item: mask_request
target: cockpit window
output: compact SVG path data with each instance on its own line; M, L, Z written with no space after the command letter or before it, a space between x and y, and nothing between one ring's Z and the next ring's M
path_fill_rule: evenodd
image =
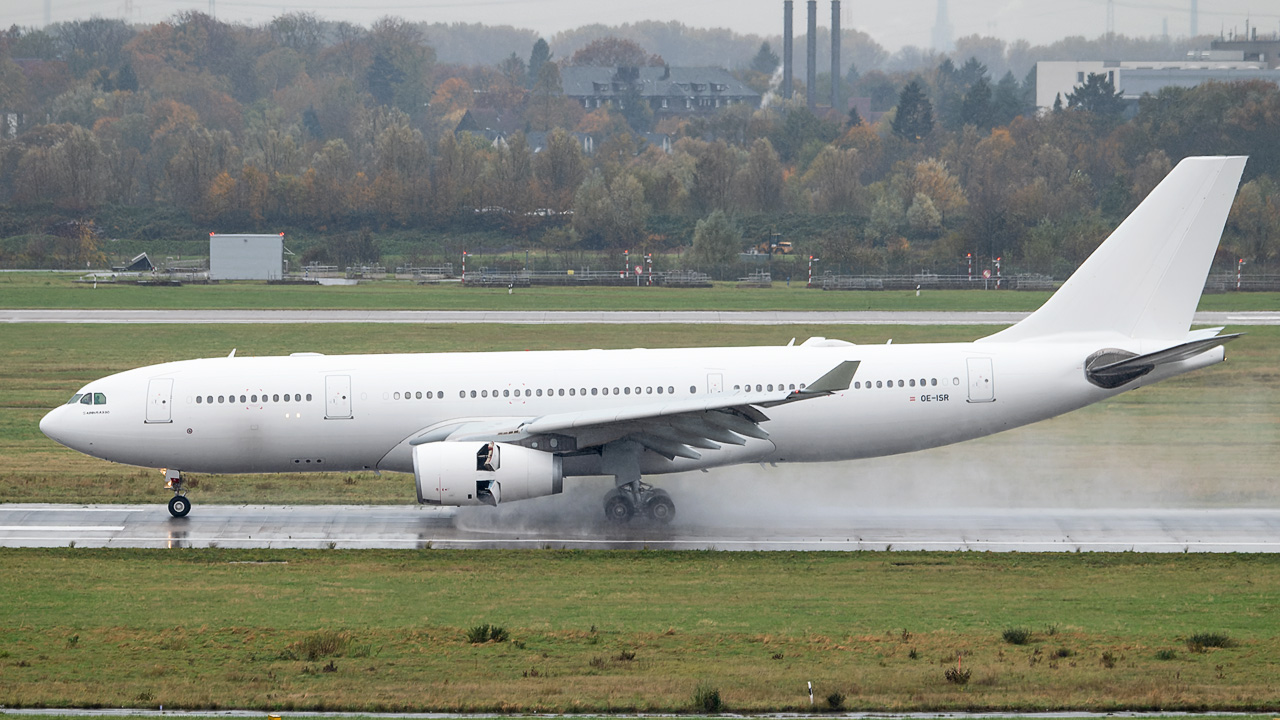
M92 404L93 397L91 393L85 393L81 398L79 402L87 405Z
M77 393L65 404L75 404L79 402L82 398L82 394Z
M93 393L93 403L96 405L105 405L107 401L106 397L104 393Z

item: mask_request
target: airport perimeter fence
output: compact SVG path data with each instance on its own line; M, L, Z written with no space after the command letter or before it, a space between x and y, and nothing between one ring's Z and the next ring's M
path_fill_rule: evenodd
M634 287L639 286L684 287L713 287L708 274L698 272L680 271L643 273L639 274L616 271L581 270L573 271L524 271L508 272L486 269L467 273L463 285L470 287L590 286Z
M1208 293L1245 292L1280 292L1280 275L1238 275L1227 273L1213 274L1208 277L1204 291Z
M953 275L916 274L918 275L883 276L821 275L812 286L824 290L858 290L869 291L892 290L980 290L987 289L1052 291L1058 286L1050 276L1034 274L1023 274L988 278Z

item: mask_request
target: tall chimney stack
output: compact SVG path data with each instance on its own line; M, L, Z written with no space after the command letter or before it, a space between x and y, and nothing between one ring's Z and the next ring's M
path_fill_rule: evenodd
M1193 38L1198 35L1198 4L1197 0L1191 0L1190 15L1190 36Z
M808 0L808 29L806 90L807 106L811 111L815 109L817 100L816 93L816 64L817 0Z
M793 92L792 84L793 72L793 0L784 0L783 62L783 75L781 89L782 98L785 102L791 100Z
M841 4L840 0L832 0L831 7L831 94L831 108L840 109L839 97L842 77L840 56L841 42L841 20L840 16Z

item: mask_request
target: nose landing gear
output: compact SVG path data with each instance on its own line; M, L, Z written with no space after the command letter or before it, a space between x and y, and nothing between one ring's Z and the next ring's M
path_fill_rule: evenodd
M180 470L165 470L166 481L165 488L173 490L175 496L169 500L168 507L169 511L174 518L181 518L187 516L191 508L191 503L187 497L184 485L184 478Z

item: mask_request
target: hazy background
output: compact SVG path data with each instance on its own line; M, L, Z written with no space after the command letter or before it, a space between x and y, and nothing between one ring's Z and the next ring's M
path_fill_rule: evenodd
M727 28L741 34L781 35L782 0L633 0L590 3L579 0L372 0L360 4L331 0L45 0L37 2L4 1L3 25L41 26L47 10L53 23L98 16L152 23L184 10L211 12L223 21L259 23L286 12L312 11L324 18L367 24L384 15L396 15L412 21L509 25L534 30L550 38L559 32L594 23L613 25L647 20L672 21L695 27ZM1038 45L1075 35L1095 37L1106 33L1107 0L948 0L953 39L973 34L997 36L1008 41L1022 38ZM906 46L930 47L937 0L902 0L893 3L844 1L844 25L866 32L891 52ZM1167 19L1169 35L1176 38L1190 33L1190 0L1115 0L1114 11L1115 32L1136 37L1160 36ZM1280 11L1275 2L1258 0L1199 0L1199 34L1244 32L1246 19L1262 33L1280 32ZM804 36L806 0L796 0L796 36ZM829 0L819 2L819 26L830 26Z

